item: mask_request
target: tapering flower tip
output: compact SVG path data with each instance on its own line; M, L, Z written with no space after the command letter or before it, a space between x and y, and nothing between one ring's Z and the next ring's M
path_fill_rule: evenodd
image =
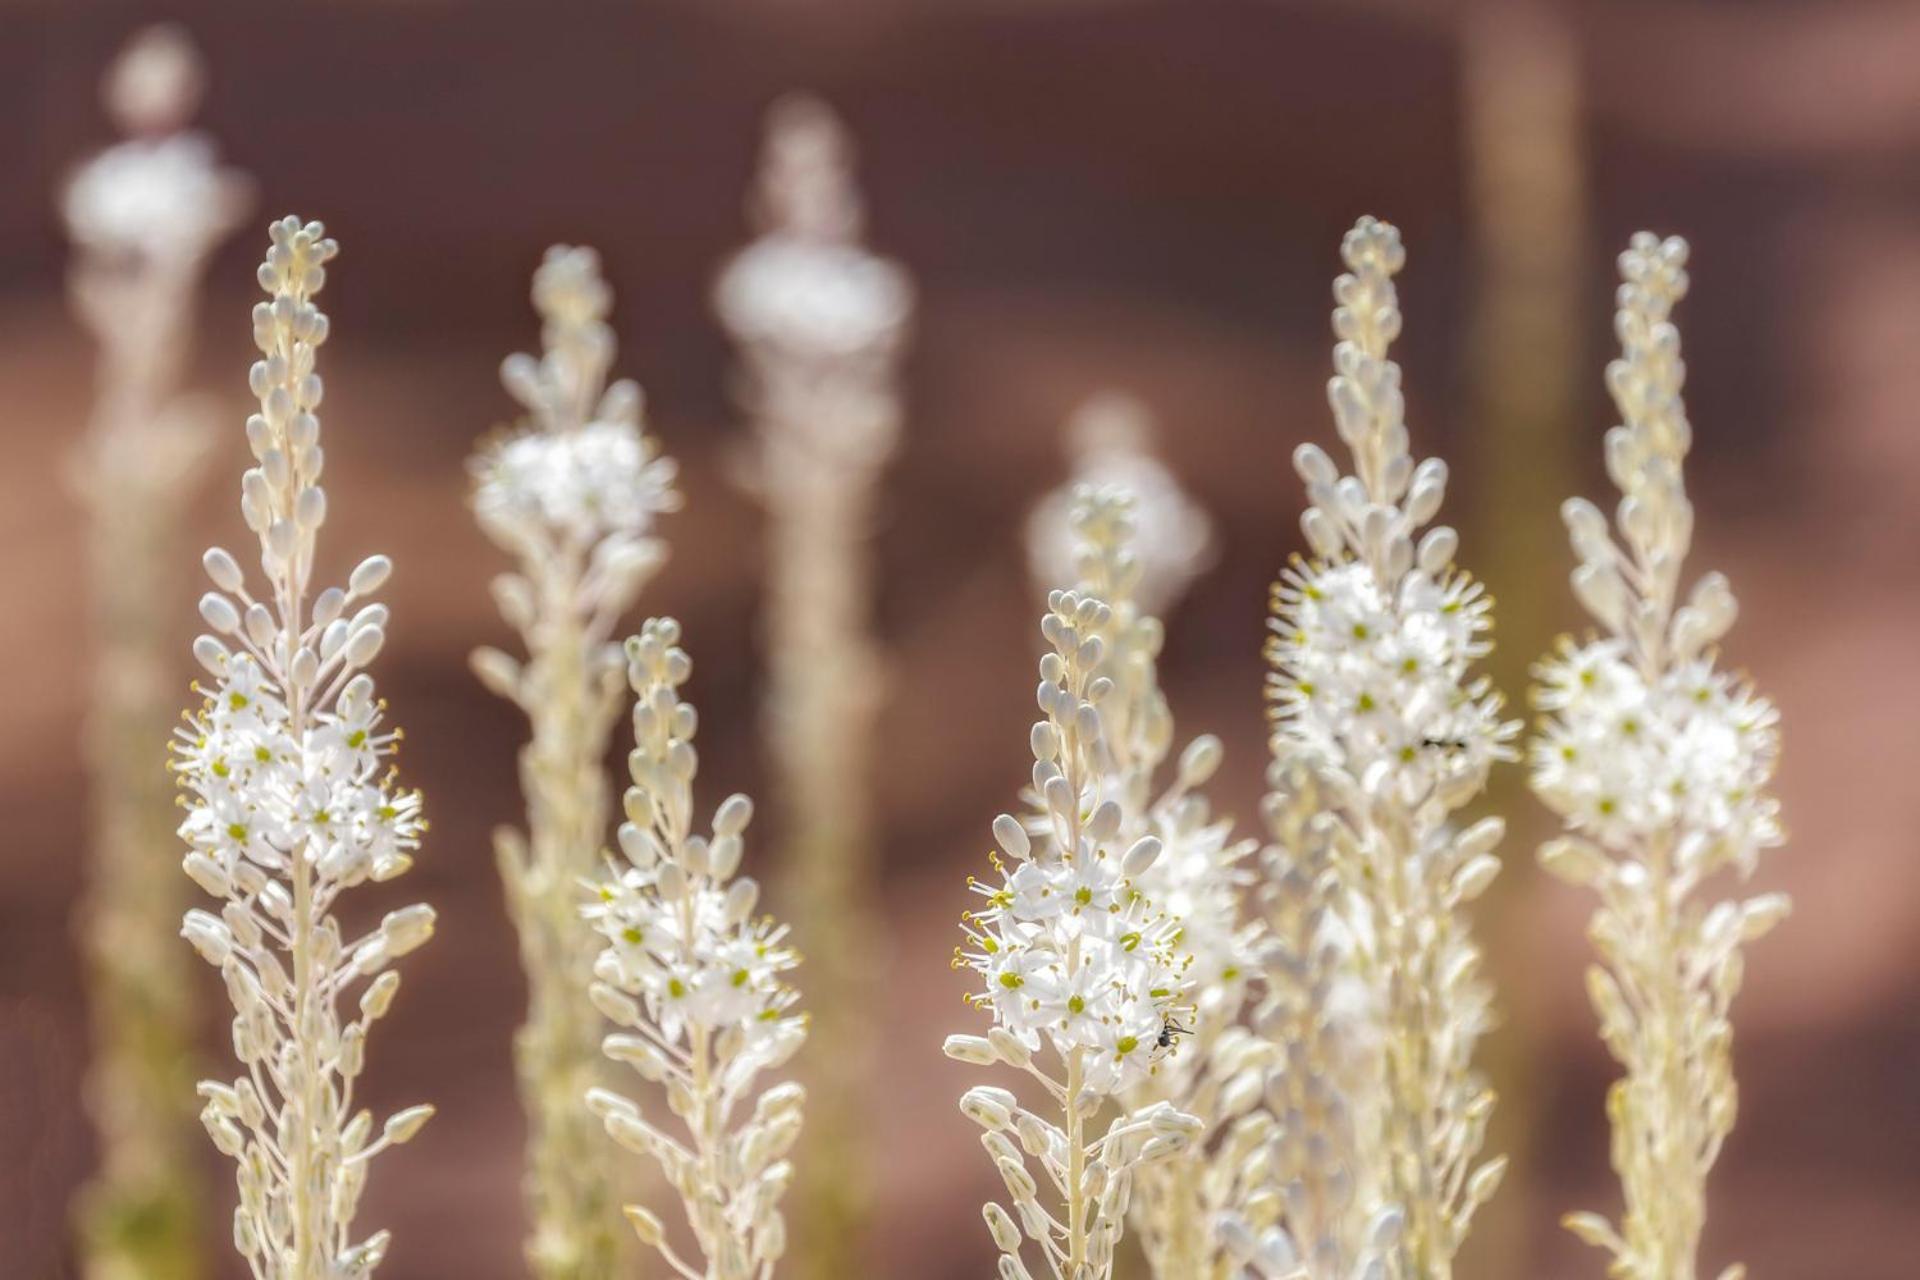
M819 97L794 92L775 100L769 107L754 212L767 230L827 241L853 241L860 234L862 218L859 195L853 184L854 149L851 137L836 113Z
M1342 256L1349 269L1356 272L1375 270L1387 275L1397 274L1405 265L1406 254L1398 227L1370 215L1362 215L1343 239Z
M597 250L584 246L554 245L547 250L533 278L531 297L536 308L546 323L559 333L594 332L611 314L613 302L612 289L605 279Z
M304 221L292 214L268 225L271 244L264 261L256 273L261 288L269 294L305 298L319 292L325 284L325 264L338 254L338 243L326 236L324 225L318 221ZM301 339L317 346L320 339L310 334L301 334ZM290 312L286 317L275 315L274 320L286 323L293 319ZM256 326L260 314L256 308Z

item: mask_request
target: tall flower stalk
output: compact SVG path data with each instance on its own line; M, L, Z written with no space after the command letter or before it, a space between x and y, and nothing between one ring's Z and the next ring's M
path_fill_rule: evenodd
M1729 631L1738 610L1725 577L1706 573L1681 599L1682 574L1694 521L1682 470L1692 437L1682 398L1684 367L1671 311L1688 289L1686 242L1639 233L1621 258L1616 330L1623 352L1607 369L1607 383L1622 419L1605 437L1607 473L1621 493L1613 528L1595 504L1573 497L1562 508L1577 560L1572 587L1600 631L1583 642L1566 641L1537 667L1536 701L1548 717L1530 752L1534 792L1567 824L1569 834L1542 847L1541 862L1555 876L1599 894L1589 933L1600 958L1586 982L1607 1047L1627 1072L1608 1094L1613 1159L1626 1207L1618 1227L1596 1213L1575 1213L1564 1221L1577 1236L1613 1254L1609 1274L1629 1280L1693 1280L1706 1213L1705 1182L1736 1117L1730 1007L1742 980L1742 948L1779 923L1789 909L1785 895L1732 896L1708 882L1729 867L1748 877L1761 850L1783 843L1777 803L1768 792L1779 748L1776 710L1745 681L1719 671L1713 646ZM1719 1273L1721 1280L1738 1280L1745 1269L1735 1264Z
M987 1035L955 1034L944 1043L947 1056L978 1066L1010 1066L1039 1084L1032 1107L1002 1086L977 1085L962 1096L961 1111L983 1129L982 1142L1005 1182L1013 1210L991 1202L982 1211L997 1247L1001 1280L1030 1280L1032 1260L1056 1280L1106 1280L1121 1240L1136 1173L1188 1150L1204 1124L1163 1099L1139 1105L1133 1094L1177 1047L1173 1018L1187 1015L1192 955L1180 950L1180 925L1142 892L1143 879L1164 851L1160 837L1146 833L1127 840L1114 743L1129 709L1114 677L1102 674L1114 612L1100 599L1066 590L1051 593L1041 631L1051 647L1041 660L1038 699L1045 717L1030 732L1037 813L1027 823L1005 813L994 820L993 879L969 882L984 904L961 918L966 941L954 960L981 982L968 1002L993 1018ZM1111 1101L1118 1106L1103 1135L1094 1128Z
M355 1240L352 1225L374 1155L415 1135L433 1112L423 1104L390 1115L376 1133L372 1112L353 1107L370 1026L388 1012L400 983L392 964L431 937L435 912L423 904L391 911L368 933L350 938L333 910L345 890L405 873L424 829L419 793L397 790L389 763L400 733L384 726L384 705L365 670L385 643L389 609L368 599L391 573L383 555L362 561L341 586L312 593L318 533L325 520L316 354L330 327L313 300L338 249L319 223L289 217L271 225L271 247L257 275L272 300L253 308L253 336L261 353L248 378L261 406L245 426L256 464L241 477L241 514L257 538L264 591L251 594L238 559L216 546L203 559L213 587L199 603L210 632L196 639L193 652L212 679L203 705L176 734L174 766L184 791L185 872L221 906L187 911L182 933L221 974L234 1009L232 1041L242 1072L234 1081L202 1080L203 1122L217 1147L236 1161L235 1247L257 1280L307 1280L368 1274L387 1252L388 1231Z
M600 1078L600 1020L587 995L595 947L578 922L579 882L594 874L607 838L610 804L604 769L609 738L623 701L625 662L612 632L665 556L664 544L650 534L657 514L677 508L673 466L642 431L640 389L629 381L606 384L616 342L607 320L612 298L593 250L559 246L550 250L534 277L533 300L543 322L543 354L510 356L502 366L502 382L526 410L523 425L488 442L473 459L475 513L484 531L515 560L515 570L496 577L492 593L527 650L524 662L489 647L475 652L474 667L484 682L527 714L532 734L519 759L528 828L496 834L497 858L529 988L529 1012L515 1043L521 1093L530 1128L525 1182L530 1231L525 1254L542 1280L609 1280L618 1271L612 1157L581 1097Z
M1240 1175L1246 1154L1272 1125L1259 1108L1262 1068L1272 1049L1241 1025L1251 975L1259 968L1259 928L1245 919L1244 900L1251 882L1254 841L1233 839L1231 821L1214 819L1202 791L1223 759L1220 741L1209 734L1195 738L1182 750L1168 785L1156 793L1156 781L1172 752L1174 718L1157 676L1164 628L1141 601L1150 564L1141 558L1136 496L1123 488L1082 485L1073 490L1068 520L1073 537L1076 592L1107 604L1105 623L1093 632L1104 646L1095 677L1114 686L1101 708L1107 758L1105 797L1120 804L1120 845L1151 836L1161 851L1135 879L1138 892L1177 921L1176 945L1189 961L1187 1005L1163 1024L1157 1069L1126 1090L1121 1102L1134 1111L1165 1100L1207 1125L1207 1139L1137 1171L1130 1217L1154 1275L1169 1279L1231 1276L1234 1262L1215 1230L1216 1219L1247 1194ZM1179 594L1164 563L1155 591Z
M1397 229L1363 217L1342 244L1348 272L1335 282L1335 367L1328 396L1354 471L1346 475L1318 445L1302 444L1293 457L1310 501L1301 521L1314 558L1294 563L1275 587L1270 686L1276 755L1310 764L1331 822L1332 864L1345 894L1352 963L1368 988L1380 1025L1384 1091L1371 1132L1362 1136L1360 1185L1405 1219L1393 1252L1395 1273L1424 1280L1446 1280L1475 1209L1494 1193L1504 1161L1478 1157L1494 1098L1473 1066L1474 1045L1491 1020L1491 1002L1465 908L1497 874L1498 817L1458 829L1454 814L1483 789L1492 762L1512 756L1506 743L1518 727L1500 719L1500 698L1469 667L1488 652L1489 601L1453 561L1458 536L1433 520L1443 499L1447 467L1436 458L1415 464L1409 448L1399 367L1387 352L1402 323L1392 278L1405 263Z
M872 1005L873 940L882 935L872 902L871 745L882 685L871 621L870 533L878 477L896 445L900 413L896 368L911 314L911 286L903 270L859 244L863 215L852 179L852 145L838 119L819 101L795 97L774 104L752 208L761 236L728 263L715 285L715 307L740 348L740 392L757 437L749 481L768 511L766 628L768 737L786 835L782 899L791 902L797 938L809 953L810 1003L821 1035L835 1046L835 1070L815 1079L801 1200L799 1262L811 1280L837 1280L864 1268L860 1245L869 1184L861 1153L872 1053L862 1012Z
M86 508L93 658L87 727L93 861L81 923L88 964L94 1052L83 1092L99 1134L100 1170L80 1199L80 1250L88 1280L190 1280L204 1273L200 1225L204 1180L193 1173L193 1001L176 933L189 893L165 852L174 846L172 790L152 751L175 723L175 611L190 582L184 568L181 513L203 476L216 427L209 406L181 392L206 256L231 232L247 199L245 179L218 165L210 141L188 129L203 79L196 52L179 31L161 26L136 35L106 77L105 98L126 138L81 165L66 187L61 208L76 250L69 283L73 308L99 343L96 402L73 462L73 487Z
M619 1145L654 1159L681 1201L697 1252L690 1260L673 1246L661 1217L642 1205L627 1205L625 1215L638 1236L683 1280L767 1280L785 1249L788 1229L777 1205L794 1176L788 1153L801 1133L804 1089L791 1081L760 1088L757 1079L788 1062L807 1036L807 1018L792 1011L797 997L783 977L799 963L782 925L753 914L760 894L755 880L738 874L753 805L735 793L717 806L707 836L694 833L695 711L678 693L692 671L675 620L655 618L625 644L635 740L618 842L624 862L612 860L586 915L604 944L594 966L593 1002L620 1030L604 1038L604 1053L658 1088L684 1132L672 1135L632 1098L597 1088L586 1099Z

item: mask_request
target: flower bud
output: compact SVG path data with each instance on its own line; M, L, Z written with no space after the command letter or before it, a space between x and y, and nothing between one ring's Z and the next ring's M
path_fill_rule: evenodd
M992 1044L986 1038L970 1035L949 1035L943 1043L943 1052L950 1058L973 1065L991 1066L999 1060Z
M753 816L753 805L751 799L745 795L736 793L726 798L716 811L713 823L714 834L718 837L734 836L744 831Z
M240 614L231 600L224 595L211 592L204 594L199 603L199 612L208 625L216 632L223 634L231 634L237 631L240 623Z
M221 547L210 547L203 555L203 566L209 578L221 592L236 593L240 591L244 581L242 571L232 555Z
M960 1099L959 1107L963 1114L985 1129L1000 1131L1011 1127L1018 1101L1008 1090L985 1085L972 1087Z
M348 583L348 592L354 596L364 596L378 590L390 576L393 567L391 561L386 555L374 555L360 562L351 573Z
M1162 852L1162 842L1155 836L1143 836L1128 849L1122 860L1122 874L1130 879L1136 879L1150 868Z
M999 814L993 821L992 828L996 842L1007 855L1017 860L1025 860L1030 856L1031 850L1030 840L1024 828L1015 817L1007 814Z

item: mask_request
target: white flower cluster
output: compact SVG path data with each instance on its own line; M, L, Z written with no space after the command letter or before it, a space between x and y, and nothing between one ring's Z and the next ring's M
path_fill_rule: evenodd
M679 506L673 487L676 469L672 461L658 456L649 438L641 435L635 412L623 418L588 422L566 436L529 432L502 440L487 459L477 498L477 507L492 528L535 523L551 527L586 543L618 534L635 539L650 530L655 516ZM602 411L611 414L616 406L603 403Z
M1683 831L1712 851L1750 866L1757 850L1782 842L1776 802L1766 790L1778 758L1778 715L1772 704L1701 656L1669 666L1649 680L1620 640L1603 638L1566 646L1538 669L1537 705L1551 717L1532 749L1534 790L1572 829L1611 849L1629 851L1665 832Z
M249 376L261 409L246 424L257 465L243 476L241 508L257 536L268 592L256 599L233 555L214 547L203 559L214 589L201 598L200 614L212 631L194 642L194 655L214 678L202 709L177 736L174 765L185 793L186 873L223 906L187 912L182 933L222 975L235 1010L233 1044L246 1073L232 1083L203 1081L204 1121L218 1148L238 1161L234 1241L256 1276L285 1280L364 1275L386 1252L387 1232L354 1243L350 1226L372 1155L417 1133L433 1109L420 1105L391 1116L376 1136L371 1113L351 1109L369 1027L389 1010L400 980L388 967L431 937L435 913L423 904L392 911L364 937L347 939L331 910L343 890L403 874L424 828L419 795L395 789L387 763L399 734L386 728L367 666L384 644L389 610L365 599L387 579L391 564L379 555L360 563L345 584L308 599L317 533L325 518L315 352L327 335L327 319L311 301L337 248L318 223L276 222L260 281L273 300L254 310L254 336L262 355ZM343 1022L339 1004L367 979L354 1017Z
M1600 900L1589 933L1601 961L1586 976L1603 1041L1626 1070L1607 1100L1625 1209L1617 1227L1596 1213L1575 1213L1563 1221L1580 1238L1613 1254L1608 1273L1630 1280L1694 1277L1706 1215L1704 1184L1737 1114L1730 1011L1744 972L1741 950L1784 919L1790 905L1783 894L1703 901L1713 873L1729 864L1750 875L1761 850L1782 843L1777 802L1767 791L1780 747L1776 711L1745 683L1718 670L1712 647L1730 630L1738 610L1725 577L1709 572L1681 600L1680 581L1695 522L1682 471L1692 434L1682 398L1684 367L1671 311L1687 289L1686 244L1641 232L1622 256L1616 328L1623 350L1606 377L1622 421L1606 434L1606 469L1621 493L1613 529L1595 505L1575 497L1562 507L1578 564L1571 577L1575 593L1602 630L1581 644L1568 640L1537 668L1536 700L1549 717L1532 748L1532 788L1571 831L1540 849L1542 865L1563 880L1595 890Z
M972 882L987 906L962 918L972 949L962 953L965 964L981 976L983 991L972 999L1031 1050L1045 1039L1062 1059L1079 1058L1085 1088L1100 1093L1114 1093L1153 1072L1161 1053L1160 1034L1186 993L1191 957L1174 949L1180 925L1141 892L1137 883L1163 851L1161 839L1145 834L1120 847L1124 810L1118 799L1103 797L1107 743L1099 703L1115 691L1112 679L1099 675L1111 611L1104 602L1069 591L1053 593L1042 629L1053 649L1041 662L1040 698L1047 715L1032 731L1034 790L1045 810L1037 845L1022 822L1006 814L994 821L995 838L1007 861L994 857L997 882Z
M1132 496L1133 553L1141 565L1134 593L1142 611L1151 614L1164 610L1180 598L1196 575L1208 568L1217 550L1211 517L1181 487L1174 473L1153 451L1153 418L1147 407L1133 396L1108 391L1091 398L1077 409L1065 428L1073 461L1072 479L1039 502L1027 521L1027 547L1033 580L1046 587L1075 578L1080 552L1074 517L1077 491L1083 486L1125 491Z
M1053 592L1041 630L1052 648L1041 660L1038 700L1045 717L1032 728L1033 788L1044 811L1035 833L1011 814L994 819L996 880L971 884L987 905L961 919L969 944L956 952L955 965L977 973L982 987L968 1002L991 1013L995 1024L987 1036L958 1035L945 1042L948 1056L979 1065L1006 1063L1039 1078L1066 1115L1060 1126L1020 1107L1009 1091L982 1085L964 1096L961 1110L987 1130L983 1139L1013 1198L1020 1225L998 1205L987 1206L988 1224L1003 1253L999 1274L1011 1280L1030 1275L1020 1257L1022 1229L1057 1277L1107 1276L1124 1223L1134 1169L1187 1149L1201 1123L1164 1102L1122 1111L1103 1138L1089 1144L1083 1130L1105 1100L1148 1078L1176 1046L1172 1020L1186 1002L1190 957L1176 952L1177 923L1142 894L1137 884L1163 851L1160 838L1144 834L1122 846L1123 805L1108 794L1112 762L1104 715L1116 696L1115 682L1100 672L1113 613L1103 601L1070 590ZM1038 1161L1067 1201L1062 1215L1043 1210L1021 1151ZM1051 1049L1065 1078L1052 1077L1034 1061L1041 1049Z
M1306 767L1329 813L1328 839L1339 891L1318 896L1341 912L1349 963L1365 982L1378 1017L1387 1088L1358 1157L1356 1188L1370 1198L1355 1220L1404 1221L1399 1258L1417 1274L1446 1276L1476 1207L1490 1197L1505 1167L1502 1159L1476 1163L1494 1098L1472 1065L1474 1044L1491 1023L1491 1004L1464 909L1497 874L1498 818L1456 831L1451 815L1483 788L1492 762L1513 758L1507 743L1519 726L1500 720L1500 698L1470 665L1487 652L1488 602L1453 562L1458 535L1434 521L1445 494L1446 468L1438 459L1412 460L1399 367L1387 353L1402 324L1392 279L1406 259L1396 228L1364 217L1341 246L1348 272L1335 282L1335 373L1328 390L1338 432L1353 460L1347 475L1317 445L1302 445L1293 457L1310 499L1301 524L1315 559L1296 563L1275 587L1270 686L1275 715L1273 751L1283 768Z
M389 879L406 870L423 828L418 793L396 791L383 771L398 735L382 726L382 706L366 673L354 671L384 639L385 606L374 604L322 624L327 609L316 610L315 629L342 621L332 652L319 660L324 681L351 674L332 702L317 703L298 727L282 689L254 655L275 642L270 619L255 636L227 612L237 602L215 591L202 601L202 612L217 629L228 623L242 652L229 652L217 639L198 648L218 674L200 713L176 733L176 768L191 797L180 833L194 848L185 869L210 892L225 893L246 863L284 875L301 856L338 887ZM268 609L246 595L233 561L215 548L206 559L217 583L229 583L247 614L258 617ZM377 581L386 571L384 558L368 561L364 580ZM340 595L343 608L364 593Z
M189 277L209 251L232 230L247 202L250 183L239 172L219 166L212 140L187 129L205 85L200 56L187 35L176 26L161 24L144 29L127 44L104 83L107 106L128 139L102 152L73 173L63 194L62 210L75 242L99 257L101 268L133 266L170 276Z
M618 576L653 568L654 558L645 540L658 514L678 509L675 463L659 456L657 444L642 431L642 395L630 381L605 382L615 345L607 320L612 292L601 277L597 255L591 249L555 246L535 275L533 297L545 323L543 356L513 355L502 364L502 382L528 411L529 424L492 441L471 464L477 480L473 505L485 529L505 548L523 554L552 554L591 546L608 573Z
M735 1120L761 1073L787 1063L806 1037L806 1018L792 1011L797 996L782 977L799 963L782 926L753 915L759 891L754 879L737 875L752 807L745 795L729 796L714 813L710 837L692 833L696 713L677 693L692 669L673 619L651 619L627 645L636 744L618 844L627 862L603 884L585 914L607 943L595 965L594 1003L623 1030L606 1038L604 1051L664 1090L669 1109L687 1126L691 1147L646 1120L638 1103L608 1090L594 1090L587 1099L616 1142L655 1159L681 1198L704 1259L691 1267L667 1245L659 1218L639 1205L625 1210L638 1235L688 1280L749 1280L767 1275L786 1247L786 1226L777 1206L794 1173L786 1154L800 1134L804 1091L786 1082L760 1091L747 1118Z
M1256 965L1256 933L1243 921L1242 894L1254 879L1246 861L1257 846L1251 841L1233 839L1231 821L1213 818L1203 788L1224 758L1218 737L1196 736L1180 754L1169 786L1155 796L1156 779L1172 748L1175 720L1158 680L1158 660L1164 639L1163 626L1139 598L1148 566L1141 558L1136 496L1120 486L1079 485L1073 490L1069 520L1074 539L1073 575L1079 595L1105 603L1108 612L1096 633L1103 646L1095 675L1113 686L1101 708L1105 755L1111 766L1101 772L1104 796L1120 804L1122 844L1150 835L1159 841L1161 852L1136 878L1136 886L1153 905L1178 922L1177 944L1199 1013L1215 1025L1233 1021L1246 992L1246 978ZM1043 810L1029 819L1029 830L1045 831L1049 819Z
M1348 560L1331 564L1291 565L1275 588L1272 698L1290 744L1313 757L1339 763L1370 789L1392 788L1405 796L1423 795L1436 787L1477 789L1494 759L1508 758L1504 744L1514 730L1499 718L1500 702L1483 677L1467 681L1469 665L1487 652L1488 603L1480 584L1444 565L1422 566L1384 584L1366 562ZM1312 445L1301 446L1302 473L1330 461Z
M1122 1102L1136 1111L1164 1099L1209 1127L1207 1138L1137 1175L1131 1218L1149 1264L1157 1275L1212 1275L1223 1265L1214 1222L1239 1196L1243 1144L1259 1124L1260 1070L1270 1047L1237 1023L1262 952L1259 926L1246 918L1243 900L1253 878L1247 862L1256 843L1233 838L1231 821L1214 819L1202 789L1222 761L1221 743L1209 734L1196 738L1182 751L1166 790L1154 794L1174 740L1174 718L1157 676L1164 629L1140 599L1150 565L1142 557L1137 498L1122 487L1079 485L1072 491L1069 514L1076 590L1109 606L1097 636L1104 646L1094 676L1113 685L1101 706L1105 753L1112 766L1103 772L1103 796L1120 804L1120 845L1151 836L1162 846L1159 854L1135 879L1136 890L1179 923L1174 943L1183 958L1191 994L1161 1033L1170 1054L1150 1079L1134 1082ZM1029 821L1031 830L1046 830L1045 813Z

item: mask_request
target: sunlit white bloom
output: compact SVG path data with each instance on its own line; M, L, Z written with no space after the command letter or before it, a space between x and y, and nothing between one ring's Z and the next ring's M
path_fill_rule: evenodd
M1469 676L1469 666L1488 652L1488 601L1479 583L1452 571L1437 579L1416 568L1398 580L1383 584L1372 568L1359 560L1324 564L1296 564L1285 571L1274 591L1271 697L1288 742L1312 756L1334 762L1368 786L1395 786L1403 796L1420 796L1438 784L1483 778L1492 761L1512 757L1506 745L1517 726L1500 718L1500 701L1485 678Z
M657 443L642 430L642 394L632 381L606 382L615 345L607 319L612 300L593 250L558 245L550 250L535 277L533 295L544 319L542 355L514 355L502 363L502 382L528 411L526 423L484 445L471 464L475 477L474 508L484 528L506 548L526 556L593 553L603 561L629 555L648 538L657 515L679 509L676 463L660 456Z
M1629 849L1665 831L1685 831L1704 838L1746 861L1758 850L1781 842L1776 802L1766 791L1778 754L1778 714L1769 702L1701 657L1669 667L1650 684L1617 640L1599 639L1577 646L1570 642L1540 667L1538 704L1552 715L1531 752L1535 790L1572 828L1610 848Z
M981 977L981 991L971 999L1032 1049L1046 1043L1062 1059L1079 1059L1085 1088L1109 1094L1135 1083L1157 1069L1159 1030L1185 997L1192 954L1175 950L1179 925L1125 873L1119 804L1104 800L1100 711L1089 696L1103 644L1098 637L1112 614L1102 601L1056 591L1043 629L1053 644L1041 666L1043 699L1064 709L1035 727L1035 783L1042 808L1022 851L1005 848L993 860L994 876L971 886L985 904L962 919L969 942L960 959Z

